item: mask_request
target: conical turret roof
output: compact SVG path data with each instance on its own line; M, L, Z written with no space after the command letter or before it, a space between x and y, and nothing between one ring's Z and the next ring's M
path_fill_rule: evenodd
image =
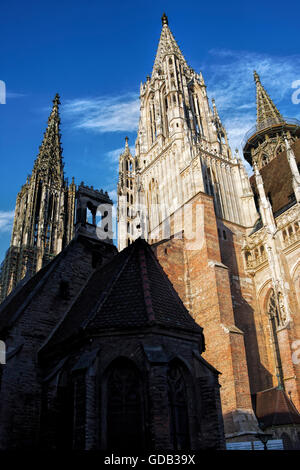
M280 122L284 122L284 119L261 83L260 78L256 71L254 71L254 78L256 85L256 93L257 115L257 128L259 129L271 124Z

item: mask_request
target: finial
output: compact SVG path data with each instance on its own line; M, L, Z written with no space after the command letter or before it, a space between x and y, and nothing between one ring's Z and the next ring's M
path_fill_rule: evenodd
M162 25L165 26L163 25L168 25L168 18L165 13L166 12L164 12L161 19L162 21Z
M126 135L125 140L125 147L128 148L128 141L129 139Z
M256 83L259 82L260 82L260 78L256 71L254 69L253 75L254 73L254 79Z
M60 97L58 93L56 93L56 94L53 101L54 105L59 105L60 103Z

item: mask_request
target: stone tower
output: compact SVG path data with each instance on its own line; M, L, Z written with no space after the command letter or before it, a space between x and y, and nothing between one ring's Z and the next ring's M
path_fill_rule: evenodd
M300 311L300 263L300 177L299 173L300 161L300 122L295 119L282 116L264 88L257 73L253 72L256 85L257 116L256 125L245 135L244 156L254 168L254 174L250 179L255 196L260 218L246 238L244 249L247 271L253 280L256 296L256 326L259 354L264 365L264 370L258 373L257 367L254 376L254 369L250 364L250 379L253 384L253 391L259 391L258 396L261 401L260 394L267 394L269 389L273 386L285 391L292 399L294 405L300 410L300 363L299 359Z
M1 288L0 300L2 300L10 293L20 280L26 276L30 277L47 263L66 246L73 237L74 215L76 187L73 180L69 186L64 177L62 154L62 149L60 139L59 95L56 94L44 137L31 174L17 196L12 234L10 247L2 264L0 284Z
M203 77L188 66L168 26L168 20L165 13L162 18L162 30L152 74L140 87L140 118L134 157L130 152L127 139L124 153L120 156L118 194L118 245L120 250L141 235L149 241L159 261L193 318L204 327L208 339L204 358L221 371L221 396L226 436L251 436L259 430L252 406L243 329L235 311L240 299L235 303L231 292L232 282L230 270L227 264L238 258L235 265L239 267L241 254L228 260L223 253L223 243L229 247L236 241L234 231L240 238L247 228L253 227L258 218L253 192L245 169L237 152L233 157L228 142L226 132L214 101L210 105ZM244 288L248 289L248 275L244 272L239 274ZM246 303L238 314L248 315ZM232 277L237 278L238 273L234 272Z
M297 446L300 417L299 352L300 264L299 198L300 122L283 117L262 85L258 73L254 73L257 96L257 123L245 136L244 157L254 169L254 175L250 179L237 151L232 155L224 128L214 100L209 103L203 77L188 66L169 28L167 17L162 15L162 31L152 73L140 89L141 111L134 157L130 151L127 139L124 152L120 157L118 192L118 237L120 250L142 235L148 240L159 261L193 318L203 327L207 342L204 357L222 373L220 378L222 407L227 441L254 440L260 425L264 430L268 424L270 432L279 438L286 433ZM282 398L293 413L284 414L278 404ZM271 404L267 411L266 403Z
M187 63L168 25L168 20L165 13L162 18L162 31L152 73L140 87L140 119L135 148L135 157L131 156L127 141L125 150L120 159L118 194L118 241L119 249L123 248L143 232L146 239L151 240L164 238L162 231L163 222L200 192L213 196L217 215L236 223L252 224L257 216L250 188L244 177L244 170L240 161L231 153L226 132L219 115L214 100L210 106L202 73L196 73Z

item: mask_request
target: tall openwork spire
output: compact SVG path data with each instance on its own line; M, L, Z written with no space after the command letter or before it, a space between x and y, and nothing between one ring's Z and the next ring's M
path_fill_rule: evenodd
M56 94L53 101L53 106L50 115L48 119L48 123L43 139L41 146L39 148L39 153L37 158L35 162L35 169L38 169L42 171L46 171L50 170L57 174L62 174L63 170L62 155L62 150L60 138L61 137L60 130L60 123L59 108L60 102L58 93Z
M186 67L188 66L182 53L168 25L168 18L165 13L163 13L162 20L162 29L158 47L154 64L152 74L153 76L154 71L159 70L162 65L163 60L166 54L175 54L182 64Z
M73 237L76 188L74 181L69 185L64 177L60 129L59 106L60 102L58 93L54 98L46 130L31 174L17 196L14 221L11 239L11 244L4 261L3 268L0 274L0 301L6 297L24 276L30 277L47 263L66 246Z
M257 126L258 130L273 124L277 122L284 122L284 119L271 99L265 89L261 83L260 78L256 71L254 71L254 78L256 85L256 92L257 114Z

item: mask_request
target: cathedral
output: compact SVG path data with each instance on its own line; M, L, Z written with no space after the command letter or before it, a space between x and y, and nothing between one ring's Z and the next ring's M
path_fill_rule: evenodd
M119 177L117 189L118 249L113 245L111 225L112 203L105 191L65 180L60 139L59 96L55 96L46 131L32 172L17 197L11 244L1 268L0 338L6 345L6 363L0 366L0 449L26 448L111 449L125 450L130 448L180 450L224 449L227 444L256 441L263 432L282 441L285 449L300 449L300 174L300 122L292 118L283 117L262 84L259 75L255 72L257 123L246 135L243 144L243 156L255 172L250 178L238 151L232 152L215 101L209 101L204 78L189 66L172 34L164 13L161 34L151 76L140 86L140 115L134 155L130 151L127 137L119 162Z
M140 118L134 156L130 152L127 141L119 163L118 202L118 247L120 251L141 235L151 244L156 256L191 315L203 328L208 341L204 357L222 373L220 378L222 408L227 439L240 437L250 439L257 431L258 423L265 422L277 437L283 434L287 441L299 442L300 378L299 342L300 336L300 233L299 226L300 204L300 122L295 119L283 117L264 88L257 73L254 72L257 101L256 125L248 133L243 144L244 157L255 171L250 180L238 151L232 152L215 101L210 105L203 76L189 67L168 25L168 18L164 15L162 19L162 30L151 76L140 87ZM264 404L273 402L273 409L268 408L268 417L263 416Z

